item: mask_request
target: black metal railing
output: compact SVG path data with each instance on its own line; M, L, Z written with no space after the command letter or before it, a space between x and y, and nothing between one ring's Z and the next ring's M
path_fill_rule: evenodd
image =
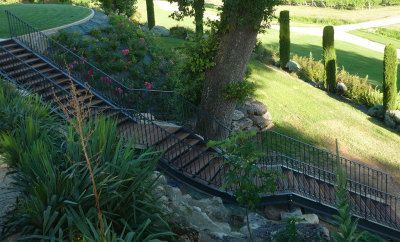
M169 119L172 121L177 121L194 132L196 123L192 123L201 116L213 121L221 129L226 130L226 133L231 133L230 129L224 125L212 116L203 112L197 107L175 92L169 91L138 89L131 88L107 74L82 57L76 54L66 47L20 19L9 11L5 11L9 22L10 36L52 63L56 65L59 69L73 77L82 84L90 87L101 95L115 103L119 107L127 109L135 109L139 108L142 112L152 111L158 115Z
M64 46L40 32L8 11L6 13L9 21L11 37L57 67L61 71L70 76L80 86L89 88L97 97L106 100L116 109L128 116L134 121L133 125L125 127L123 135L136 137L140 145L166 151L164 157L167 162L185 175L199 179L209 184L220 186L223 182L224 175L227 171L225 164L224 157L220 157L218 165L212 166L212 172L199 174L200 164L188 166L187 161L195 160L200 155L196 151L197 147L186 142L168 129L176 125L182 127L193 135L196 135L196 124L200 117L206 117L212 119L224 129L230 130L215 119L202 112L195 106L174 92L167 91L140 89L133 89L114 79L93 65ZM336 202L335 193L336 171L337 158L335 154L272 131L257 136L257 141L264 149L266 156L260 161L260 165L270 169L278 167L283 171L284 176L280 182L277 192L292 192L334 208ZM398 218L399 198L388 192L391 180L388 174L353 161L339 157L340 162L347 172L349 196L354 215L395 228L400 230L400 222ZM207 153L201 153L204 164L210 164L216 161L215 154ZM182 150L189 150L195 152L187 152L184 160L180 155Z
M336 179L337 155L325 150L305 143L285 135L272 131L268 131L263 133L258 134L257 139L266 154L263 160L262 158L261 164L267 167L274 167L278 166L287 171L290 175L285 176L285 182L286 186L279 187L278 192L290 191L306 197L312 198L322 203L335 207L336 203L335 190ZM339 161L342 167L346 170L347 176L347 188L349 192L349 199L353 214L359 217L400 229L400 221L399 217L400 205L400 201L399 197L390 193L388 187L394 184L390 175L384 172L369 167L354 161L349 160L343 157L339 157Z

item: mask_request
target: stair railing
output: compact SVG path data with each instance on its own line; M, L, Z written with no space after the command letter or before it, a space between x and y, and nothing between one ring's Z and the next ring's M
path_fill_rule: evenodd
M10 36L33 51L57 66L59 69L73 77L83 85L90 86L93 90L111 100L120 107L128 109L137 109L141 105L146 105L148 111L141 107L142 112L157 111L160 113L168 111L176 115L173 117L169 116L169 118L174 118L187 128L194 132L195 130L195 124L192 120L197 120L201 117L206 117L213 122L227 133L231 133L230 128L225 126L214 117L209 114L202 111L197 107L175 92L169 91L138 89L131 88L107 74L85 59L55 40L51 38L22 20L7 10L5 12L7 16L10 30ZM172 99L176 101L175 105L179 106L179 110L187 116L179 115L173 112L178 109L171 104ZM157 106L169 107L169 110L164 111ZM150 99L157 99L157 102ZM188 115L193 116L189 119ZM141 103L136 103L140 100Z

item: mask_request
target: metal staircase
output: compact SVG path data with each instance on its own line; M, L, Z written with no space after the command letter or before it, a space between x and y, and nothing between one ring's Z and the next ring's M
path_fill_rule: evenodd
M220 196L227 200L233 200L232 189L221 189L225 175L229 168L217 149L208 147L205 139L194 130L198 115L206 115L176 93L168 91L133 89L125 86L65 47L27 24L11 13L6 11L11 31L11 39L0 42L0 74L20 88L39 95L43 101L53 104L55 111L61 112L61 107L67 107L72 96L71 91L72 86L76 87L75 93L85 108L116 120L121 137L135 137L138 149L150 147L164 152L159 166L173 176L209 194ZM279 169L283 174L277 182L277 191L272 194L263 194L263 204L289 203L298 205L328 216L335 214L335 186L336 178L335 169L336 155L274 132L270 131L256 137L267 155L258 164L264 169ZM353 215L358 218L361 227L395 240L400 239L399 199L388 192L391 180L388 174L340 157L341 164L347 170L349 197ZM212 117L209 117L217 125L221 124Z

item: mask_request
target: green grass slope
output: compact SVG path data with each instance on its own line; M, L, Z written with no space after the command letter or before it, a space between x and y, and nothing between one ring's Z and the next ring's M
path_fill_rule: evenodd
M86 17L90 14L90 10L86 8L78 6L67 5L57 4L12 4L10 5L0 5L0 38L7 38L9 35L7 20L4 10L8 10L16 15L33 26L41 30L49 29L71 23L77 21Z
M272 114L276 131L286 134L312 144L332 150L334 150L335 138L339 140L342 149L341 151L344 156L373 165L385 170L389 170L393 167L400 167L400 161L398 158L398 153L400 149L400 135L385 128L382 124L368 116L357 108L347 103L328 96L327 93L312 86L300 80L280 71L276 71L258 62L252 62L253 72L251 79L257 84L257 95L258 99L266 104Z

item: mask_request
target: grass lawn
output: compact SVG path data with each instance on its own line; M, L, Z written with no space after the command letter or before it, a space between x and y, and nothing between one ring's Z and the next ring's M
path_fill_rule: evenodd
M343 66L348 71L353 74L364 76L368 75L370 82L381 87L382 83L383 61L383 53L377 52L342 41L336 41L335 44L338 62L338 66ZM310 51L315 59L322 59L322 38L318 37L296 33L291 33L291 46L292 54L295 54L303 56L310 56ZM267 47L277 51L279 47L279 32L274 30L270 30L265 34L261 35L260 38ZM400 67L399 69L399 77L400 75ZM400 85L400 78L399 81L399 87Z
M29 23L33 26L41 30L53 28L59 26L77 21L84 18L90 14L90 10L86 8L77 6L57 4L13 4L9 5L0 5L0 38L7 38L9 34L8 29L7 20L3 10L8 10L25 21Z
M280 10L289 10L293 21L294 21L293 25L299 25L295 22L305 23L309 23L317 25L324 25L324 23L327 23L335 25L347 24L356 23L377 19L395 16L399 14L400 10L400 6L380 7L374 8L370 10L366 9L362 10L348 10L328 8L320 8L304 6L289 6L283 5L277 7L276 14L279 15Z
M342 155L352 159L359 160L389 172L395 176L400 176L392 171L400 168L400 162L397 158L400 147L400 135L388 129L358 109L349 104L330 97L324 92L311 86L300 80L292 77L286 73L278 72L258 62L252 62L253 72L251 79L257 84L257 95L260 100L266 103L273 117L276 127L276 131L287 134L303 141L334 151L335 138L339 139ZM371 51L343 42L336 42L337 50L340 63L347 66L346 70L364 75L369 75L376 84L381 83L382 58L383 54ZM293 52L302 55L309 55L311 50L315 58L321 58L321 39L317 37L297 34L292 34ZM168 18L169 12L161 10L156 7L156 20L158 24L167 27L175 26L179 23ZM270 30L267 34L260 36L266 45L277 47L278 43L278 32ZM171 38L157 38L161 47L170 48L182 46L182 41ZM146 17L144 0L139 0L139 9L142 14L142 22ZM192 21L188 19L178 24L182 26L193 27Z
M400 135L382 126L382 124L374 120L358 109L344 102L329 97L327 93L285 73L276 71L258 62L252 62L253 72L251 78L257 85L257 95L260 101L264 102L268 107L273 117L276 131L283 133L312 144L329 149L333 151L336 137L339 141L342 155L349 158L362 161L385 170L390 171L391 168L396 167L396 171L400 166L400 161L398 158L398 153L400 149Z
M392 38L375 33L372 31L368 29L363 29L359 30L354 30L349 33L365 38L372 41L380 43L386 45L391 43L391 44L395 45L396 48L400 48L400 40L398 40L394 38Z

